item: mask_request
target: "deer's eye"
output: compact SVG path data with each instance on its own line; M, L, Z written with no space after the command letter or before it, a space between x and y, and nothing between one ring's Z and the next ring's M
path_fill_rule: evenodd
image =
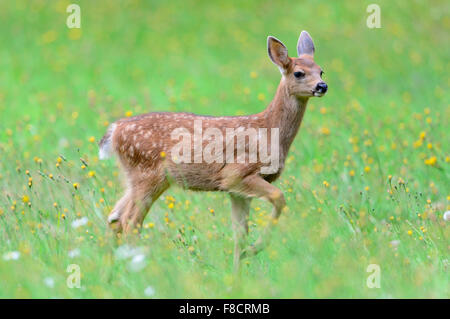
M294 72L294 76L297 78L301 78L305 76L305 73L301 71L296 71L298 72Z
M320 73L321 78L323 76L324 72L322 70Z

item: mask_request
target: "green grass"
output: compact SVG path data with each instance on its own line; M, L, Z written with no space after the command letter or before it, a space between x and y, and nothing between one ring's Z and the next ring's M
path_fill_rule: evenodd
M366 28L366 6L374 1L229 1L221 3L190 1L72 1L81 4L81 31L70 30L65 26L67 1L1 1L0 6L0 275L0 297L27 298L110 298L146 297L144 290L152 286L155 298L228 297L266 298L367 297L449 298L449 224L443 220L443 213L450 208L449 157L449 32L448 1L380 1L382 29ZM240 278L233 277L232 256L233 248L229 199L222 193L194 193L172 188L153 206L140 237L117 244L104 220L123 190L115 160L98 162L97 144L108 124L130 112L136 114L159 110L184 111L214 115L234 115L260 112L271 100L281 75L266 55L266 37L272 34L284 42L293 55L300 30L308 30L316 44L316 62L324 69L329 91L325 98L311 100L301 128L289 154L284 173L276 183L286 195L288 210L282 216L268 249L245 262ZM256 238L264 215L271 209L265 202L254 200L251 211L251 239ZM143 267L133 268L130 258L117 258L118 244L138 247L145 256ZM77 263L81 270L81 289L68 289L66 266ZM368 264L379 264L381 271L381 288L369 289L366 284ZM86 216L89 224L74 229L71 222ZM5 253L20 251L18 260L5 260ZM84 170L80 158L88 164ZM79 256L68 256L75 250Z

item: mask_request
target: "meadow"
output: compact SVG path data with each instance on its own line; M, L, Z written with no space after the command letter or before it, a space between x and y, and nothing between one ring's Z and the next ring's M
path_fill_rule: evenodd
M34 1L0 1L0 223L0 298L449 298L449 224L442 216L450 209L449 66L449 1L375 1L381 7L381 28L369 29L366 24L368 1L95 1L71 1L81 6L81 29L69 29L66 25L68 0ZM244 262L240 276L233 276L233 243L229 197L221 193L198 193L171 188L155 203L140 232L129 239L115 238L105 219L124 190L116 160L98 161L98 143L109 124L123 117L154 111L183 111L219 116L251 114L263 110L272 99L281 76L267 56L266 39L270 34L284 42L293 56L300 31L308 30L316 44L315 61L323 68L330 91L322 98L311 98L300 130L291 148L283 174L275 184L282 189L288 202L267 249ZM250 240L254 240L266 223L271 206L260 200L253 200L250 215ZM378 265L380 288L370 288L366 280L374 271L368 265ZM69 288L67 279L78 268L81 288Z

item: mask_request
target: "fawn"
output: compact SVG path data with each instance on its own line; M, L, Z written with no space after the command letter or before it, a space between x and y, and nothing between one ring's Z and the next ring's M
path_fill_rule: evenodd
M238 269L240 259L258 253L268 242L270 230L277 221L285 205L285 200L282 192L272 184L281 174L289 148L299 129L309 97L321 97L327 92L327 85L322 79L323 70L313 61L314 47L312 39L306 31L302 31L297 44L298 58L290 58L284 44L274 37L268 36L268 54L271 60L280 70L282 77L273 100L263 112L248 116L227 116L223 117L203 116L187 113L155 112L118 120L110 126L107 132L100 142L100 159L108 158L113 152L117 155L126 180L126 192L116 204L108 218L108 222L115 225L115 231L126 233L141 226L146 215L152 205L169 186L175 184L187 189L201 191L224 191L230 193L232 209L231 217L235 240L234 265ZM265 164L258 159L252 162L247 160L236 162L232 160L223 161L207 161L181 162L169 154L177 142L173 140L173 131L182 127L186 134L195 133L195 121L202 121L202 127L215 129L217 133L225 132L228 128L269 129L277 129L278 141L274 141L275 134L271 134L271 152L277 152L278 164L272 172L261 170ZM272 218L273 223L264 230L255 244L246 246L250 201L255 197L266 199L273 205ZM231 155L241 152L249 159L254 151L250 146L250 141L234 145L235 138L225 141L220 140L215 154L222 155L231 148ZM194 141L194 146L189 145L187 150L190 154L196 147ZM201 140L200 146L206 145L207 140Z

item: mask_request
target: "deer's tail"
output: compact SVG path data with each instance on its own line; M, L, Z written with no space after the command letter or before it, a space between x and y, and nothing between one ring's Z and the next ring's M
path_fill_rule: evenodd
M113 153L112 138L117 125L114 123L109 126L107 131L100 141L99 144L99 159L101 160L106 159L112 156Z

